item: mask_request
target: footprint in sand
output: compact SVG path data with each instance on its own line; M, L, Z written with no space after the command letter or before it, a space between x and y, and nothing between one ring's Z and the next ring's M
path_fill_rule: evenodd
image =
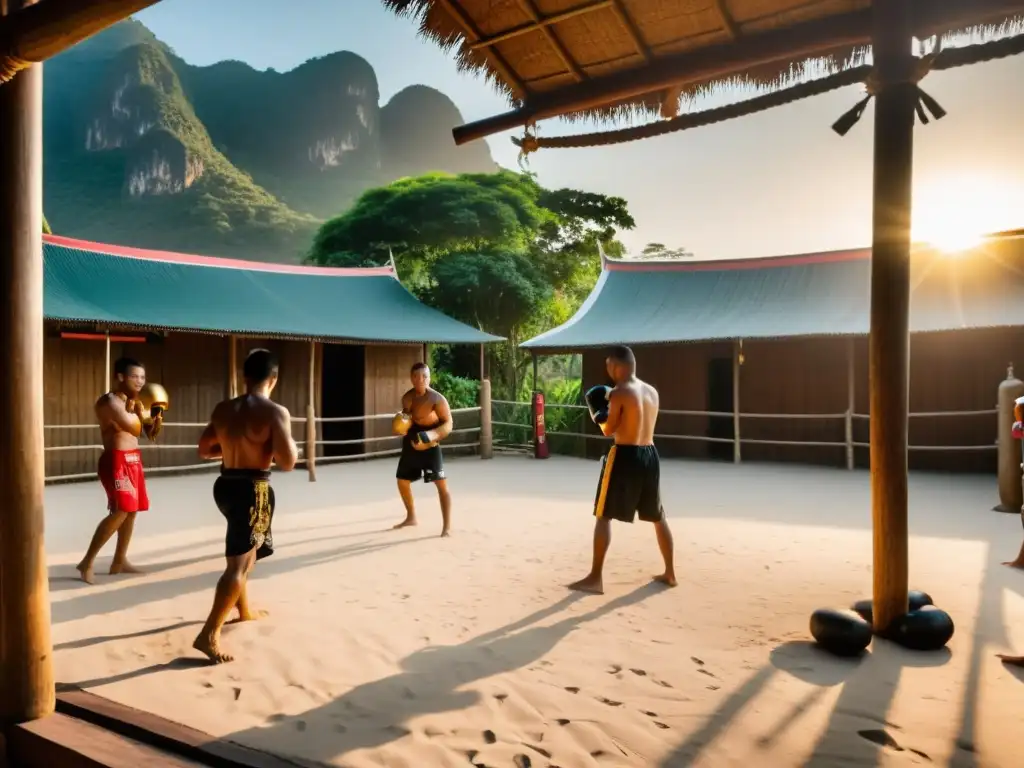
M697 670L699 674L700 673L710 677L718 679L717 678L717 676L711 672L706 669L702 668L700 668Z
M662 687L671 689L673 686L667 682L666 681L658 680L654 680L654 682L658 685Z
M652 717L658 717L657 713L650 711L641 710L641 713L647 716Z
M498 694L494 694L494 698L501 703L504 703L507 698L508 698L508 694L502 693Z
M609 706L614 707L622 706L622 702L611 700L604 697L598 697L598 701Z
M522 754L518 754L513 757L513 762L516 768L531 768L532 764L531 759L526 755Z
M544 749L533 744L525 743L525 746L535 751L539 754L548 759L552 757L551 753Z
M568 719L562 718L560 718L556 720L556 723L561 726L565 726L572 722Z
M931 762L931 757L925 752L915 749L902 747L886 730L880 729L858 731L858 735L867 740L880 746L891 749L898 752L908 751L922 758Z
M580 688L573 686L568 686L570 687L565 687L565 690L569 692L574 694L578 694L580 692Z
M616 675L622 671L623 667L617 664L613 664L608 672L608 674Z
M636 668L631 668L630 671L635 675L643 677L647 676L647 672L644 670Z
M496 735L493 731L489 730L484 730L483 735L486 744L492 745L496 743L497 739Z
M699 666L704 666L705 662L699 658L694 656L691 656L691 661L692 661Z
M658 721L654 721L654 725L660 729L664 729L666 730L670 728L668 725Z

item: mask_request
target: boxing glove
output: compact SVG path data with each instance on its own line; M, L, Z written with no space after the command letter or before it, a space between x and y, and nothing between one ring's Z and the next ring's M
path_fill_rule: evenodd
M428 431L420 431L415 433L414 433L411 439L412 443L416 444L427 445L433 442L430 437Z
M1015 421L1012 427L1012 437L1015 439L1024 439L1024 424L1020 421Z
M609 398L611 390L608 386L599 385L591 388L586 392L585 398L591 417L595 424L601 426L607 421L609 414Z

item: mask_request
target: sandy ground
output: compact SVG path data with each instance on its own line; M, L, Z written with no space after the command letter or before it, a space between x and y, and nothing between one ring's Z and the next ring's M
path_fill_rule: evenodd
M604 596L576 596L562 587L589 568L592 502L598 467L590 460L501 457L489 462L468 458L449 461L456 535L443 541L434 490L416 487L422 526L396 533L384 530L401 517L390 460L323 468L315 485L302 472L277 477L276 555L257 566L250 589L254 605L271 610L269 619L227 629L224 642L240 659L231 665L203 666L189 646L207 612L221 563L223 527L210 496L211 475L151 480L153 508L138 525L133 560L150 571L143 577L104 577L92 588L71 578L104 503L97 484L48 488L47 501L57 679L245 745L286 755L298 764L440 768L451 766L677 766L758 768L935 765L1019 768L1024 764L1024 677L1000 665L992 654L1012 648L1024 654L1024 575L997 564L1017 553L1022 534L1019 517L989 511L996 499L995 478L916 475L911 480L911 586L927 590L958 622L948 653L913 655L879 642L861 662L834 661L808 646L808 616L818 606L843 606L870 594L870 511L867 473L787 466L665 462L662 493L674 528L681 585L673 591L649 585L661 565L650 525L615 526ZM96 570L104 573L112 550L109 545Z

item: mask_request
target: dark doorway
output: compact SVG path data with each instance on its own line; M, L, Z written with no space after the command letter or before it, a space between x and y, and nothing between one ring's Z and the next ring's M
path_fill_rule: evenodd
M733 358L714 358L708 361L707 378L707 411L726 414L722 416L709 416L706 437L731 440L734 438L733 419ZM732 461L734 448L732 443L722 442L708 442L708 457Z
M363 346L325 343L323 347L322 378L322 418L360 417L364 415L364 398L365 358ZM324 455L329 457L361 454L365 452L363 443L365 422L361 418L352 421L334 422L322 422L322 441L355 441L347 444L324 446Z

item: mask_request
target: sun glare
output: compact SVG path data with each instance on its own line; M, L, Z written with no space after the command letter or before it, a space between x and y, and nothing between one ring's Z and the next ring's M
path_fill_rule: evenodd
M940 183L923 184L915 189L912 234L914 241L927 244L951 255L968 250L980 244L986 234L1016 226L1020 223L1013 220L1015 193L993 179L972 178L946 178Z

